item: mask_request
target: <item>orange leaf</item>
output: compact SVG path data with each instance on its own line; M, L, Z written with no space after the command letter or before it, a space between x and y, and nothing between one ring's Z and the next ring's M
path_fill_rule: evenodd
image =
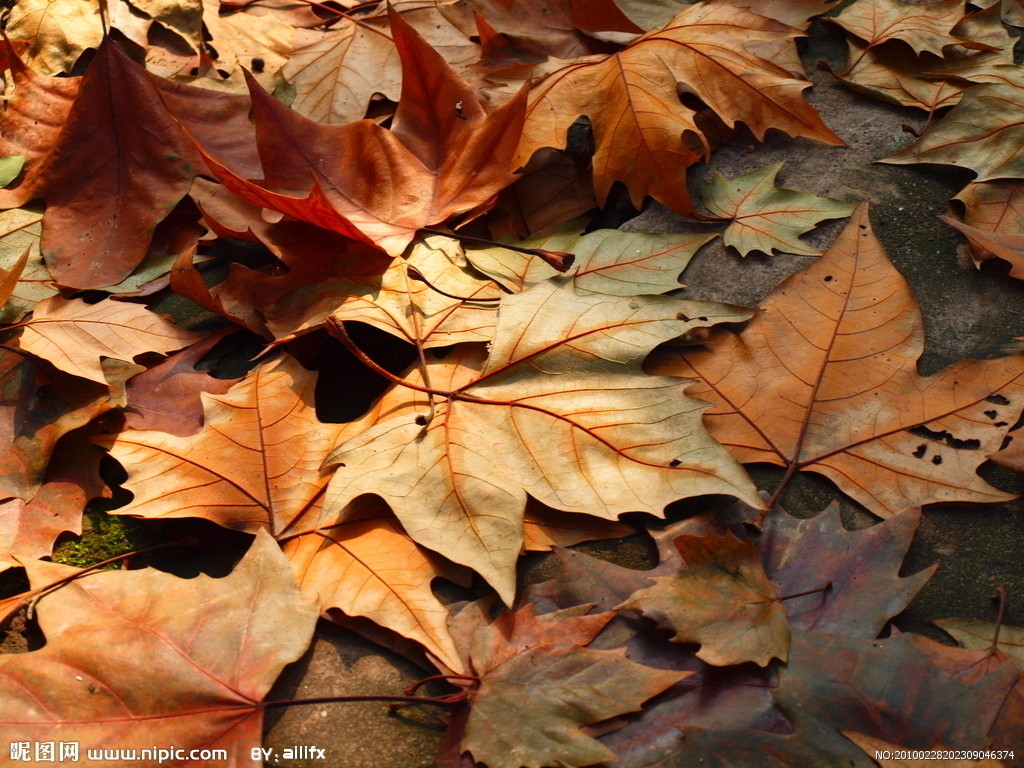
M666 28L648 33L617 54L595 61L582 61L557 71L533 89L519 156L524 163L540 147L564 148L568 127L583 114L590 118L595 137L594 180L598 201L603 205L613 181L625 182L637 208L648 194L679 213L696 215L685 184L685 170L711 152L709 134L698 119L698 112L680 103L677 87L696 96L728 127L743 121L760 140L770 128L836 145L843 144L800 95L810 83L794 79L786 69L746 51L748 42L791 42L801 31L739 8L724 0L714 0L686 7Z
M917 374L916 362L924 347L920 313L907 286L870 230L866 205L860 208L836 243L818 261L788 279L772 293L743 333L713 332L708 349L667 351L650 370L700 380L686 392L715 404L706 416L710 433L743 462L767 462L787 467L790 472L808 470L823 474L876 515L887 517L909 506L944 501L992 502L1013 498L985 483L974 471L999 445L1024 403L1024 355L955 364L928 378Z
M78 741L83 759L87 750L115 746L141 749L168 746L227 750L226 766L250 765L250 749L259 746L263 716L261 701L284 666L300 657L310 640L317 615L315 609L300 601L290 567L269 537L262 533L230 576L220 579L203 576L185 580L156 570L97 572L46 595L36 609L48 643L38 651L0 656L0 679L5 694L0 698L0 721L5 732L33 742ZM73 568L28 560L24 564L33 584L49 583L75 572ZM140 756L132 765L157 764Z
M392 12L390 25L403 62L403 95L390 132L368 119L342 126L319 125L284 106L249 79L254 121L265 178L263 182L246 181L237 170L220 162L199 137L193 138L208 164L228 188L246 200L366 242L373 242L394 257L402 253L419 228L441 223L453 215L475 209L515 180L513 158L522 127L525 91L487 116L473 91L454 71L396 12Z

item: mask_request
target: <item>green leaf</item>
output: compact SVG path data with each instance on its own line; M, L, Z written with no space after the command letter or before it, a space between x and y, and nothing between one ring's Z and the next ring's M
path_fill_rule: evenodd
M756 250L770 255L774 251L811 256L818 255L822 252L799 240L801 235L809 231L822 220L848 217L855 208L853 204L775 186L775 179L783 164L778 163L729 180L719 173L703 187L703 203L716 216L734 220L723 233L723 243L739 251L743 257Z
M12 156L8 157L0 158L0 187L7 187L20 175L26 159L26 156Z

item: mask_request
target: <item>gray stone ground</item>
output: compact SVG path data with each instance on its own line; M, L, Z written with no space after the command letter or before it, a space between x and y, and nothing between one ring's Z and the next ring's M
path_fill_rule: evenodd
M1000 356L1019 347L1015 337L1024 335L1024 285L1006 276L997 265L976 271L959 236L934 217L946 212L946 202L972 175L954 168L876 164L913 140L900 125L922 126L925 117L911 110L886 106L849 92L815 66L823 58L838 70L845 52L840 36L831 26L815 24L804 61L815 83L807 98L849 146L837 149L775 134L762 147L721 149L710 166L730 177L783 160L786 164L778 180L784 186L847 200L872 202L872 222L891 258L910 282L924 312L927 342L920 368L926 375L958 359ZM902 629L943 637L926 623L931 619L958 616L992 619L995 614L989 596L999 584L1010 590L1008 623L1024 624L1024 535L1024 502L1001 505L939 505L928 507L903 571L910 574L938 560L942 567L896 624ZM388 716L385 703L301 706L270 716L265 746L280 750L299 743L326 748L330 768L418 768L432 765L441 731L435 725L410 723ZM309 654L287 672L269 698L307 697L345 694L398 693L424 673L412 665L350 633L325 624ZM742 259L715 243L697 256L685 274L686 296L756 305L777 283L809 262L808 258L783 255ZM826 481L801 478L782 500L794 514L811 515L841 495ZM655 205L622 228L653 232L694 231L694 225ZM992 467L985 478L1008 492L1024 493L1022 478ZM598 545L593 548L614 559L636 561L637 541L618 546ZM826 248L840 231L842 222L824 225L811 236L815 245ZM868 525L872 520L848 501L843 503L847 526ZM321 761L280 761L272 764L295 768L326 765ZM542 578L544 564L534 557L526 578ZM768 486L778 482L778 473L755 473ZM709 169L698 167L690 184L693 190Z

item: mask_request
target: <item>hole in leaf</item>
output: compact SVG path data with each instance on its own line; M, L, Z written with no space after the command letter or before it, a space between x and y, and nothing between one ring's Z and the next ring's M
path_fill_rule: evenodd
M909 428L907 431L917 436L927 438L935 441L944 443L950 447L956 449L977 450L982 446L979 439L958 439L949 432L945 430L939 431L933 430L923 425Z
M993 420L998 416L997 411L993 410L986 410L988 411L984 411L984 415L988 417L989 419Z
M415 418L415 423L419 426L424 426L427 424L427 420L425 416L421 415L417 415Z
M834 279L832 275L828 275L824 277L824 281L826 282L830 282Z
M677 459L672 459L668 464L668 466L672 467L676 467L680 465L681 461Z
M1001 405L1010 405L1011 401L1005 397L999 394L995 394L985 398L986 401L994 404Z
M263 73L265 69L265 62L263 58L257 56L252 58L251 64L251 68L254 73L259 74Z
M942 456L940 455L935 455L932 459L932 463L935 465L940 465L942 462Z
M927 446L924 444L920 444L917 448L913 453L913 456L917 458L923 458L927 450Z

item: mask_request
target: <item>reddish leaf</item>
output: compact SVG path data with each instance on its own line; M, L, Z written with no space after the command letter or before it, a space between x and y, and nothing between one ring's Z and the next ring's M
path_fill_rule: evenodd
M979 748L988 745L988 733L1001 704L1020 674L1011 663L1003 665L972 683L964 683L939 668L918 651L910 635L880 640L852 639L794 631L790 663L781 673L777 699L791 717L816 719L839 729L855 731L914 748L929 748L938 741L955 748Z
M920 509L909 509L879 524L852 531L843 528L837 504L832 504L825 511L811 519L798 519L778 509L766 518L762 535L756 541L765 568L779 595L794 595L810 590L822 591L784 601L786 612L792 626L824 633L867 638L877 637L889 620L904 609L936 570L937 564L908 577L899 577L902 562L920 519Z
M283 667L300 656L310 641L317 611L300 600L289 566L271 539L262 533L231 575L220 580L202 576L185 580L155 570L99 572L74 582L44 597L36 609L48 643L38 651L0 656L4 694L0 699L0 722L12 737L39 742L76 741L82 751L101 748L146 748L172 745L184 749L226 749L227 767L251 766L250 749L259 746L263 714L260 702ZM25 561L31 582L36 586L76 572L70 568L48 563ZM155 765L155 754L151 760L136 759L135 765ZM115 766L115 760L96 764Z
M391 255L400 255L419 228L441 223L453 215L476 208L514 180L512 159L522 125L525 91L486 117L478 98L453 70L398 14L392 11L390 24L403 61L403 95L390 132L368 119L338 127L317 124L284 107L250 80L257 139L266 181L261 183L245 181L236 170L218 161L196 136L205 160L229 188L246 200L364 241L374 242Z
M194 433L203 426L203 410L200 393L223 394L239 379L219 379L193 367L233 329L224 331L212 334L182 351L168 357L164 362L130 379L127 390L128 400L125 415L125 426L137 430L156 430L183 437Z

